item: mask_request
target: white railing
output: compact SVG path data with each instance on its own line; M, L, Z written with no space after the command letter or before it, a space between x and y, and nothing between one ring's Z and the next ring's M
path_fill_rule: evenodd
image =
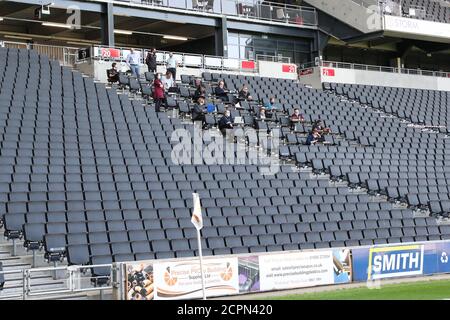
M207 69L222 71L234 71L254 73L258 72L258 65L257 61L231 58L226 58L219 56L206 55L187 53L173 52L173 56L179 64L179 67ZM127 56L130 52L130 48L118 47L113 48L104 46L95 46L91 48L91 58L95 60L114 61L125 61ZM170 53L165 51L157 51L156 55L157 65L165 65ZM140 63L144 64L146 55L150 51L146 49L135 49L135 51L140 53Z
M220 15L233 16L260 20L278 22L295 25L317 26L317 13L315 8L273 2L269 2L258 0L245 0L241 1L237 0L116 0L112 3L122 4L127 3L131 5L139 5L152 8L167 8L192 11L193 12L202 12Z
M403 6L401 0L386 0L382 1L372 0L350 0L353 2L358 4L365 8L377 11L378 13L382 13L385 15L389 15L408 18L413 19L418 19L432 21L436 21L436 16L426 11L426 7L417 5L413 5ZM409 10L406 13L405 9Z
M436 16L427 11L426 7L422 6L414 5L403 6L400 0L390 0L388 5L384 5L382 8L384 14L408 18L432 21L436 21ZM438 6L442 6L442 4L437 3ZM405 11L406 8L409 11ZM437 2L439 1L434 1Z
M426 76L450 78L450 72L436 71L417 69L399 68L386 66L382 66L370 65L353 63L330 61L320 61L319 63L313 62L303 64L300 66L300 70L304 70L310 68L317 67L321 67L336 68L357 70L372 71L381 72L398 73L405 74Z
M47 55L49 59L56 60L60 61L63 65L68 66L72 66L76 63L77 59L78 53L79 48L75 47L70 47L49 45L26 43L16 42L2 41L3 47L9 48L33 50L40 54Z
M20 270L14 270L0 271L5 277L5 282L3 290L0 290L0 300L5 299L20 299L24 300L31 299L46 298L57 295L69 296L75 294L79 294L91 292L98 292L101 297L104 291L110 291L117 285L115 280L122 275L113 264L97 264L99 265L43 267ZM107 272L105 276L94 276L89 272L93 268L109 268L109 273ZM102 286L94 286L94 282L102 281ZM7 278L16 274L16 276L13 280ZM12 282L16 283L13 287L8 285Z
M259 61L279 62L282 63L291 63L291 58L289 57L279 56L263 55L257 54L256 56L256 60Z

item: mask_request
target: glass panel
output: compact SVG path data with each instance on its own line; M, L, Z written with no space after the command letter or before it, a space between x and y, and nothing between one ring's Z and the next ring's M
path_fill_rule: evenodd
M291 63L294 61L294 52L290 51L284 51L280 50L277 52L277 56L281 55L282 57L289 58ZM283 59L283 63L285 60L286 59Z
M302 42L303 41L299 41L295 42L295 51L305 52L309 52L310 50L310 43L308 41Z
M258 39L254 38L253 43L254 47L257 48L276 48L276 41L271 40L267 39Z
M200 56L195 56L185 55L184 57L184 61L185 65L192 66L201 66L202 64L202 57Z
M260 6L259 7L259 15L261 19L268 20L272 20L273 18L273 7L269 5L262 5Z
M239 46L233 45L229 45L228 48L228 56L231 58L235 58L239 59L240 57Z
M239 45L239 34L235 33L228 33L228 44L231 45Z
M294 42L292 41L288 42L290 41L278 41L278 49L293 50L294 50Z
M301 13L302 20L303 24L308 25L315 25L316 23L316 15L315 11L311 10L312 11L306 10L302 10Z
M299 64L303 63L310 62L310 55L305 53L295 52L295 61L291 61L291 62Z
M223 67L227 69L234 69L238 70L240 69L240 65L239 60L235 59L224 59L223 62Z
M236 2L233 0L221 0L221 9L222 13L226 15L237 15L237 9Z
M222 61L222 59L220 58L209 57L205 57L205 58L204 62L205 66L212 67L221 67Z
M247 45L251 43L252 37L251 35L241 34L239 34L239 41L240 45Z
M188 7L188 2L192 2L190 3L194 2L190 0L168 0L168 5L169 7L178 8L184 9Z

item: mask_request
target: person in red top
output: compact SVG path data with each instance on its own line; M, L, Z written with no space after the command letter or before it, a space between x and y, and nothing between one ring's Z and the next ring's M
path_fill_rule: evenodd
M156 72L155 77L153 84L154 91L153 93L153 97L155 104L155 111L160 113L160 109L161 105L165 98L164 86L161 80L161 74Z
M296 123L302 122L306 121L305 120L302 114L300 114L300 111L297 107L296 109L295 107L294 112L290 118L292 127L294 127Z

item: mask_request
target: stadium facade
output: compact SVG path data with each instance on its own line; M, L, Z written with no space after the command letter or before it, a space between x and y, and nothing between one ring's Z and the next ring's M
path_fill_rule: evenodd
M208 297L444 273L450 272L449 179L447 142L450 124L447 111L450 101L450 7L447 1L306 0L302 1L192 1L186 0L62 1L23 0L0 2L0 163L1 225L5 238L0 244L0 298L87 298L90 291L120 300L202 298L198 245L202 244ZM150 48L156 48L157 72L165 72L170 51L178 62L177 87L164 100L164 112L155 112L152 94L154 75L146 70L145 58ZM208 107L201 130L192 123L195 90L203 83ZM233 139L223 138L217 128L227 109L238 122ZM191 216L195 206L191 193L199 194L203 216L202 241L198 240ZM131 48L138 52L141 77L129 77L127 59ZM318 119L324 122L323 140L313 146L305 144L307 136L316 132ZM108 83L107 72L115 61L119 67L118 84ZM270 119L261 116L261 106L271 105L271 97L276 98L278 107L272 110ZM222 100L214 93L220 79L230 91ZM238 98L237 93L247 85L254 99ZM296 107L302 110L302 122L290 123Z

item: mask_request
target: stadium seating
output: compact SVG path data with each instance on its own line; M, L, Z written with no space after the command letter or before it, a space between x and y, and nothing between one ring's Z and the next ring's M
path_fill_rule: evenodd
M425 0L393 0L393 2L400 4L402 9L402 13L404 16L419 19L435 21L435 22L450 23L450 7L448 4L444 5L445 1ZM410 9L419 9L419 11L411 15ZM420 12L420 9L424 11L425 12Z
M205 255L306 249L445 239L450 238L449 226L438 225L434 217L416 217L412 209L398 206L336 181L347 181L375 192L392 192L400 200L426 187L429 194L443 195L446 182L444 139L418 130L371 110L357 107L333 93L306 88L295 81L228 74L204 74L204 82L213 88L222 77L230 90L238 90L244 83L249 85L253 97L260 100L275 96L282 106L267 128L281 129L284 145L280 149L288 161L275 176L262 176L255 165L174 165L171 159L172 146L171 133L182 127L191 132L195 129L189 121L155 112L153 108L92 80L32 51L0 48L0 193L5 236L10 239L23 239L30 251L44 247L48 262L67 260L69 264L105 264L115 261L185 257L197 254L196 235L191 223L192 191L200 194L204 214L203 245ZM312 121L319 118L332 130L329 143L312 146L302 145ZM232 115L247 117L252 125L258 105L244 102L239 109L232 108ZM303 125L292 129L286 119L295 106L300 106L307 122ZM182 97L181 90L170 103L173 108L183 107L188 118L192 104L189 97ZM108 267L92 267L93 283L100 286L109 272ZM190 93L195 80L185 75L182 86ZM439 201L440 213L450 208L444 200L434 198L429 201ZM293 167L311 167L320 176ZM215 126L220 114L212 114L211 127ZM139 91L134 82L132 92Z
M342 84L324 84L325 88L356 102L360 105L371 107L382 112L387 115L382 120L400 124L394 134L376 127L370 127L363 133L358 138L361 143L370 143L384 155L377 165L372 163L366 168L352 166L348 177L355 184L370 183L369 189L385 194L391 199L406 201L412 208L429 208L432 213L448 217L450 206L448 186L450 174L448 167L449 162L448 140L449 125L446 106L450 100L450 94L446 92L413 89L395 88ZM360 178L367 171L369 179L364 180ZM344 169L340 166L330 168L338 171ZM378 175L369 176L376 170ZM367 128L367 124L361 123L363 127Z

